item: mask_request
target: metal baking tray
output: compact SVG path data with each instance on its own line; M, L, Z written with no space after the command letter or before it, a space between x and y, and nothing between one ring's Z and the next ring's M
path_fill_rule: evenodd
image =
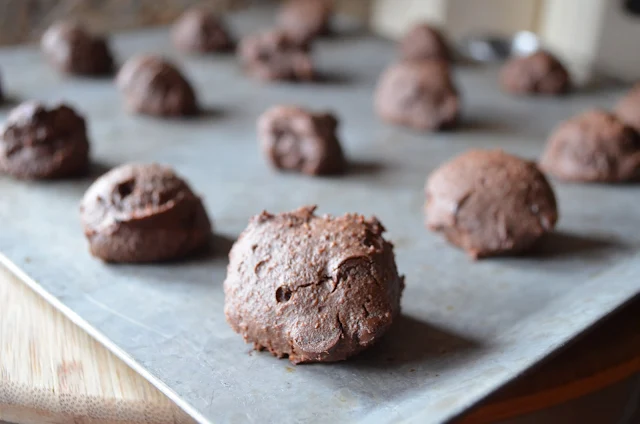
M372 95L379 73L396 57L393 44L355 31L319 42L316 60L325 77L321 84L264 84L245 78L232 56L204 58L180 56L169 47L167 29L154 29L114 36L113 44L121 61L137 52L160 52L178 61L197 88L206 114L189 120L162 120L126 115L112 81L61 77L44 64L36 48L2 49L0 63L7 93L16 100L39 99L49 102L66 100L87 115L95 163L91 177L73 181L22 182L0 177L0 249L4 261L23 279L203 423L266 422L298 423L303 422L337 423L442 422L454 416L558 348L640 291L640 216L638 211L639 185L572 185L555 182L561 213L558 229L527 256L473 261L423 227L423 186L426 175L445 160L470 148L499 148L529 158L537 158L547 135L558 122L591 106L611 107L623 91L618 88L578 92L564 98L511 98L499 92L496 68L464 67L454 70L465 103L462 127L449 133L425 134L385 125L372 112ZM251 216L263 210L284 211L308 204L318 204L320 213L358 212L377 215L388 229L388 238L395 243L398 267L407 276L400 319L378 346L343 363L296 366L267 354L254 352L224 321L222 288L229 246ZM161 265L106 265L90 256L79 223L78 202L93 178L113 166L132 161L155 161L173 165L203 197L216 228L215 252L184 262ZM276 173L267 166L256 145L255 120L269 105L291 103L335 111L341 119L340 135L353 168L343 177L316 178ZM269 15L256 10L240 12L232 17L233 29L240 35L268 25Z

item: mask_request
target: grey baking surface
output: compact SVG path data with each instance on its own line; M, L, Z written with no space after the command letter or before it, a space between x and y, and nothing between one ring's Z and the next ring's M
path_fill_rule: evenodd
M35 49L1 50L0 60L4 84L10 96L21 99L67 100L87 115L93 146L94 176L112 166L131 161L156 161L173 165L202 194L218 231L217 248L223 251L244 227L249 217L263 210L282 211L317 202L320 213L358 212L377 215L388 229L388 236L396 245L397 263L407 282L402 304L404 314L382 343L355 359L339 364L295 366L264 353L255 353L225 323L222 306L226 259L224 252L181 263L147 266L107 266L89 256L78 220L78 201L92 180L23 183L0 177L0 252L70 310L64 309L136 368L149 370L145 375L200 420L221 423L250 422L442 422L517 375L640 291L639 186L570 185L555 183L561 211L558 233L547 238L531 256L473 262L423 227L423 184L426 175L443 161L470 148L499 148L533 159L539 155L545 136L558 122L592 105L610 107L623 91L619 89L576 94L562 99L512 99L498 92L495 68L460 68L455 73L464 99L465 123L459 131L437 134L419 134L382 124L372 113L371 98L378 74L395 57L392 45L371 37L353 35L322 41L317 50L318 65L331 77L327 83L305 85L264 85L244 78L232 58L185 58L170 50L165 29L116 36L114 45L121 60L141 51L165 53L179 61L199 91L202 103L211 111L199 119L165 121L125 115L111 80L63 79L44 65ZM254 120L262 111L275 103L294 103L336 111L342 120L341 135L354 170L344 177L315 179L272 172L257 151ZM262 26L252 12L234 16L234 28L242 34Z

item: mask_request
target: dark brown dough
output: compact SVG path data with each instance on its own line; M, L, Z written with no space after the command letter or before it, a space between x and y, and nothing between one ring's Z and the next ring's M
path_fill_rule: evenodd
M519 95L535 94L550 95L558 95L563 94L569 91L571 87L571 82L569 73L562 63L554 56L548 52L540 51L524 57L515 57L511 59L504 65L500 75L500 78L503 89L507 92Z
M117 85L123 95L126 109L131 112L156 116L179 116L194 115L199 111L194 91L191 85L174 65L160 57L148 55L140 55L129 59L122 67L117 76Z
M80 207L82 224L88 241L91 254L107 262L123 262L134 263L167 261L181 258L205 246L210 239L212 227L200 198L195 195L185 181L175 174L171 168L155 164L128 164L113 169L96 180L89 188L85 194Z
M338 121L333 115L328 113L316 114L302 108L290 106L276 106L268 110L258 120L258 132L262 151L274 167L279 169L299 172L310 175L335 174L345 171L346 163L340 143L336 135Z
M618 103L616 107L615 112L620 119L628 125L633 127L638 131L640 131L640 83L634 86Z
M288 0L281 8L278 17L278 26L300 43L308 43L318 36L330 33L330 23L333 11L331 0Z
M429 229L443 233L450 243L462 248L474 259L483 257L517 253L524 251L543 235L554 228L558 215L554 192L546 179L533 162L526 161L498 150L490 151L472 150L458 156L436 169L429 177L426 184L426 224Z
M245 70L249 75L265 81L279 80L306 81L314 79L314 70L308 44L302 44L290 37L283 30L272 30L267 32L247 37L242 40L239 50L240 59Z
M446 61L450 60L450 52L444 37L438 29L426 23L421 23L412 27L401 40L399 46L401 57L404 60L442 60Z
M172 40L174 45L180 50L188 52L202 53L217 52L225 52L230 51L233 47L233 42L226 27L223 22L213 11L203 7L195 6L187 10L176 22L173 27L172 34Z
M553 132L548 141L540 162L542 169L560 179L581 182L622 182L640 179L640 136L636 130L625 124L611 113L600 110L591 110L564 122Z
M370 346L384 334L400 311L400 299L405 280L398 275L392 245L383 238L384 227L374 218L367 219L358 214L348 214L341 217L321 216L314 215L315 207L304 207L292 212L273 215L266 212L254 217L232 248L224 287L225 297L225 314L230 325L258 350L266 349L279 358L286 357L293 363L341 361Z
M446 129L454 126L458 118L460 106L458 94L450 75L449 66L443 61L416 61L414 62L402 62L392 66L384 72L379 81L375 97L375 108L379 116L386 121L394 124L406 126L419 130L437 130Z
M45 179L78 176L87 172L89 161L89 145L84 118L64 104L47 109L43 104L36 102L26 102L15 108L9 115L3 127L0 142L0 172L22 179Z
M73 22L56 22L44 34L41 40L41 48L46 58L52 66L62 73L84 75L107 75L114 72L114 61L109 47L106 38L92 34L81 24Z

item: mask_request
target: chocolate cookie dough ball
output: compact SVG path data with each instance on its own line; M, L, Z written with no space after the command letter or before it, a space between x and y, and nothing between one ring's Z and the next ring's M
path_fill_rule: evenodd
M182 74L174 65L160 57L148 55L141 55L129 59L123 66L117 76L117 86L123 95L126 109L130 112L165 117L193 115L198 112L198 108L195 93L190 84Z
M27 102L20 105L10 113L4 125L0 138L0 172L22 179L46 179L77 176L87 172L89 161L89 143L84 118L76 113L73 109L65 105L59 105L49 108L38 102Z
M338 120L331 114L325 113L317 114L298 107L288 106L276 106L268 110L258 120L258 132L261 146L263 153L275 168L289 171L293 171L311 175L336 174L345 171L346 163L340 143L336 135Z
M434 61L400 62L386 70L379 81L375 97L375 108L379 116L384 120L394 124L406 126L419 130L437 130L446 129L454 126L458 118L460 105L457 91L451 78L448 65L444 62Z
M614 115L602 110L590 110L561 124L550 136L540 162L542 169L560 179L581 182L608 182L613 183L640 179L640 136L637 131L625 124Z
M616 107L615 112L620 119L628 125L633 127L640 132L640 83L635 85L631 91L619 101Z
M46 58L52 66L62 73L94 76L111 74L114 69L113 57L105 38L92 34L79 23L71 22L59 22L52 25L44 34L41 40L41 48Z
M527 249L544 234L553 229L558 218L556 202L553 190L535 164L497 150L493 151L471 150L442 165L429 176L426 185L426 224L429 229L443 233L449 242L463 249L474 259L490 256L518 253Z
M293 38L301 43L305 43L309 42L318 36L328 34L330 30L330 23L333 11L331 0L288 0L282 7L278 16L278 26Z
M308 81L314 79L313 65L308 45L299 43L281 30L273 30L264 33L247 37L241 41L239 51L240 59L246 72L253 77L266 81L280 80L299 81Z
M426 23L420 23L411 28L409 32L401 39L399 47L402 60L441 60L448 61L450 58L450 52L444 37L440 31L434 27Z
M258 350L266 349L279 358L286 357L293 363L341 361L370 346L382 336L400 311L400 299L404 284L403 277L398 275L392 245L383 238L384 227L374 218L368 219L356 214L348 214L341 217L319 216L314 215L315 207L304 207L296 211L274 215L265 212L252 218L230 252L227 277L224 283L226 317L230 325Z
M500 78L503 89L507 92L518 95L531 95L535 94L548 95L558 95L563 94L569 91L571 87L571 82L569 73L562 63L554 56L548 52L540 51L527 56L511 58L504 66L501 72Z
M172 32L172 40L174 45L180 50L187 52L199 53L222 52L230 51L233 47L233 42L226 27L222 21L213 11L203 7L196 6L189 9L180 17L174 25Z
M91 254L107 262L121 262L134 263L167 261L181 258L198 250L206 245L210 239L211 225L200 198L195 195L185 181L175 174L171 168L155 164L128 164L113 169L96 180L89 188L85 194L80 207L82 224L88 241Z

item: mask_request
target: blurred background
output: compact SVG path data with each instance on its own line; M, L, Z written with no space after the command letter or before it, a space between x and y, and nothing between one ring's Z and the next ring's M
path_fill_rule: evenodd
M403 34L410 24L423 20L439 25L456 44L470 36L499 36L509 38L522 31L528 31L537 36L544 46L563 58L578 80L588 79L595 70L613 77L628 81L636 80L640 74L640 49L636 40L640 40L640 0L334 0L339 12L353 16L369 24L373 30L387 37L396 38ZM82 19L93 31L110 32L138 27L171 23L186 7L196 4L206 4L222 12L259 3L268 3L268 0L1 0L0 5L0 46L37 40L47 26L58 19L71 17Z

